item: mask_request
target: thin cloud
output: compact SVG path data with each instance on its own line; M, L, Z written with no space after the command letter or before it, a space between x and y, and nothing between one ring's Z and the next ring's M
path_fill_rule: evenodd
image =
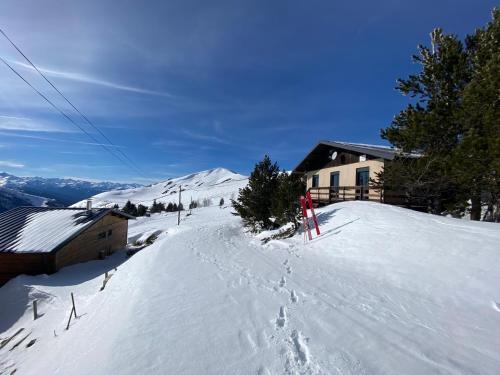
M182 134L191 138L194 139L214 142L222 144L231 144L233 143L229 141L216 136L199 133L194 132L189 130L186 130L182 131Z
M41 140L51 142L56 142L76 144L95 146L105 146L109 148L125 148L125 146L113 144L107 144L92 142L76 141L64 139L55 138L33 135L16 133L4 132L0 131L0 135L13 137L30 139Z
M59 71L38 67L39 70L49 76L53 77L57 77L69 80L91 84L97 85L113 89L149 95L161 96L170 98L174 98L174 95L166 92L152 90L131 86L117 83L93 77L89 75L80 73ZM32 66L18 61L9 61L14 64L33 71L35 70Z
M13 161L4 160L0 160L0 167L17 168L24 168L25 166L24 164Z
M67 127L63 127L59 126L39 120L35 121L29 118L6 115L0 115L0 130L35 132L53 132L68 133L72 133L75 131Z

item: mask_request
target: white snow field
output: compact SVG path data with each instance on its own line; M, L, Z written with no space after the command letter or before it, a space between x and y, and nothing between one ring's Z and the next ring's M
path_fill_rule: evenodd
M181 201L186 209L192 200L198 200L201 204L203 199L208 199L212 200L212 204L218 204L222 197L228 203L230 198L235 198L239 189L247 185L248 177L233 172L224 168L216 168L180 177L171 179L148 186L122 190L114 190L96 195L92 197L94 207L111 207L116 203L122 208L128 200L135 204L142 204L146 206L151 206L155 199L166 204L178 202L179 185L182 189L181 196ZM86 206L86 199L75 204L71 207L79 207L81 208Z
M244 232L239 217L231 215L231 207L213 207L196 209L177 226L175 214L157 214L130 222L130 240L161 232L155 243L127 259L122 251L104 260L69 267L52 276L18 277L0 288L0 343L24 327L22 332L0 350L0 373L9 374L16 368L18 374L414 374L500 374L500 228L498 224L476 223L430 215L370 202L345 202L317 210L322 232L320 237L304 245L302 233L285 240L273 240L264 245L255 235ZM70 292L74 292L78 318L65 330L71 306ZM30 300L38 298L40 318L33 322ZM107 269L112 275L103 291L99 291ZM19 346L14 345L29 334Z

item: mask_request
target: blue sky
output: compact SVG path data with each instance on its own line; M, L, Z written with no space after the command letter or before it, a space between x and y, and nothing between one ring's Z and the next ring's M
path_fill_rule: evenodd
M121 164L51 108L5 66L0 66L0 170L14 174L124 181L149 182L220 166L246 174L266 152L284 168L291 169L318 140L324 139L381 144L379 132L408 101L394 90L396 79L415 71L410 58L418 44L428 44L430 30L439 26L462 37L488 21L495 2L486 0L355 1L311 0L191 1L15 0L3 0L0 5L0 26L75 105L142 169L143 176ZM5 39L0 39L0 54L33 84L82 125L87 126L42 79L25 65L21 57Z

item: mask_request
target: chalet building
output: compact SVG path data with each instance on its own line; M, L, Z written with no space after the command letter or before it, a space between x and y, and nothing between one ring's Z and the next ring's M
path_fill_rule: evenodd
M382 170L386 161L392 160L401 153L389 146L380 146L331 141L320 141L293 170L294 173L303 175L307 184L307 188L311 193L313 200L316 204L327 204L344 200L371 200L384 201L384 195L382 191L377 191L369 188L369 181L376 178L376 174Z
M102 208L93 210L89 204L86 209L76 208L22 207L15 208L0 214L0 286L10 279L21 274L50 274L56 272L63 267L77 263L102 258L127 245L128 221L133 217L117 210Z

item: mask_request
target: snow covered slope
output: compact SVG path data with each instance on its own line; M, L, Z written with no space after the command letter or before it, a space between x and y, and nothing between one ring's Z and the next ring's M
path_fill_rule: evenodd
M19 277L0 288L0 337L4 339L24 328L16 338L0 349L0 369L8 373L15 369L21 374L406 374L498 374L500 370L500 273L499 224L466 222L369 202L345 202L317 210L322 236L304 245L301 233L287 240L273 240L264 245L255 236L245 233L238 218L230 214L230 208L213 207L196 209L177 226L175 214L157 214L130 222L130 238L134 240L148 233L160 233L155 243L128 259L121 252L107 259L66 268L53 276ZM75 293L78 318L65 330L71 306L70 291ZM40 318L33 322L30 304L33 298L39 299ZM104 272L109 270L112 275L104 291L100 291ZM19 346L14 346L29 334Z
M248 181L247 177L223 168L217 168L177 178L172 179L145 187L122 190L115 190L99 194L92 197L94 207L110 207L117 203L121 208L129 200L135 204L142 204L149 207L155 199L159 202L163 202L167 204L170 202L174 203L178 202L179 185L182 189L181 195L183 205L187 208L191 200L196 200L211 199L213 204L219 204L220 198L224 198L227 203L232 196L237 196L238 190L246 185ZM75 207L85 207L86 201L84 200L73 205Z
M47 198L24 193L20 191L10 189L0 186L0 213L11 209L15 207L22 206L45 206L52 200Z

